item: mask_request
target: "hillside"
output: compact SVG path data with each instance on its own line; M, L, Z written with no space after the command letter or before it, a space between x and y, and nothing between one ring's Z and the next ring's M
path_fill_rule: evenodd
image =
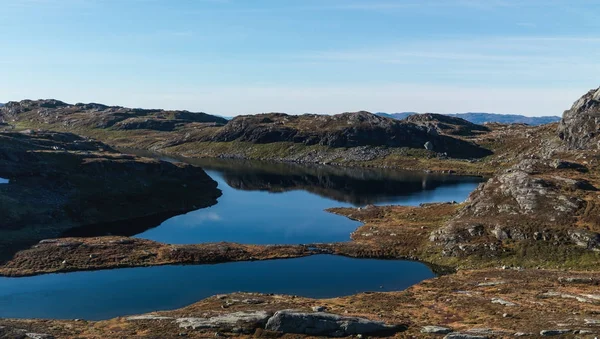
M150 150L193 157L244 158L266 160L364 165L369 162L390 159L408 168L409 159L476 159L488 156L494 153L464 137L465 133L456 133L457 129L488 131L485 127L472 125L465 127L462 121L449 129L435 122L403 121L382 117L366 112L357 112L332 115L289 115L282 113L273 113L239 116L230 120L206 114L181 111L148 110L106 106L99 104L78 104L72 105L56 100L10 102L0 109L0 122L12 125L18 129L46 129L70 132L98 139L116 147L125 147ZM475 134L466 133L469 137Z
M444 115L463 119L475 124L495 123L510 124L520 123L521 124L526 124L534 126L557 122L560 121L560 117L556 116L552 116L530 117L521 115L489 113L470 112L466 113L456 113L442 114ZM381 112L376 114L383 116L401 120L419 113L415 112L389 113L385 113Z

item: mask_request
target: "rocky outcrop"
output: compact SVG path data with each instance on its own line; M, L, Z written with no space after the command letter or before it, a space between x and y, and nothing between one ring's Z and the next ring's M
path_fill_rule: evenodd
M41 239L58 237L78 228L78 235L90 236L110 234L132 235L159 224L166 219L174 215L215 204L220 193L215 182L201 169L187 164L177 164L122 154L104 144L67 133L31 131L21 132L0 132L0 177L10 179L10 184L0 185L0 233L3 240L0 244L0 260L11 256L16 250L28 247ZM47 103L53 107L61 103Z
M554 245L570 243L589 249L600 249L597 245L596 233L571 227L576 223L578 214L589 206L584 196L591 190L596 190L590 183L582 184L583 180L577 180L562 176L569 173L577 175L579 166L570 166L568 173L555 171L554 161L527 159L497 175L478 187L469 197L463 209L443 227L431 234L430 240L445 247L445 255L462 255L467 253L504 251L502 243L509 241L526 241L531 242L542 241Z
M570 149L596 149L600 148L600 88L591 90L574 103L570 110L565 111L559 126L558 131L559 136Z
M430 144L432 150L438 153L447 153L450 157L465 158L477 158L492 154L489 151L467 141L440 135L434 129L409 122L395 120L379 116L366 112L357 112L332 115L322 115L308 114L296 116L279 113L239 116L232 120L212 137L211 140L221 142L239 141L263 144L265 143L286 142L301 143L307 145L321 145L331 147L345 147L376 146L418 148L422 149L426 143Z

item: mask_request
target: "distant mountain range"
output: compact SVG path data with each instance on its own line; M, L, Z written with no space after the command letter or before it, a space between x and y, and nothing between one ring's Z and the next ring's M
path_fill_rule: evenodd
M494 122L507 124L516 123L522 123L530 125L540 125L560 121L561 118L557 116L552 116L530 117L521 115L475 112L469 112L467 113L459 113L443 114L446 115L461 118L476 124L483 124L489 122ZM409 116L420 113L414 112L388 113L378 112L377 115L383 116L400 120L407 118Z

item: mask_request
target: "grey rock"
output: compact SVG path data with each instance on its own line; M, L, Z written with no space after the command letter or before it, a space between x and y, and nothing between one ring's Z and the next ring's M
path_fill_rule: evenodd
M342 316L323 312L307 313L291 310L283 310L277 312L267 322L266 329L277 332L312 335L339 336L392 332L397 332L406 328L388 325L384 323L362 318Z
M562 283L577 284L590 284L594 283L594 279L587 277L559 277L558 281Z
M246 299L242 300L242 303L247 304L260 304L264 303L264 300L258 299Z
M55 337L53 335L40 333L26 333L26 335L28 338L35 339L54 339Z
M326 310L326 307L322 306L313 306L312 309L314 312L322 312Z
M180 318L176 319L176 323L182 328L189 329L219 328L232 329L241 325L249 325L252 327L261 327L266 323L270 316L269 312L263 311L256 311L254 312L238 312L226 314L208 318Z
M444 339L487 339L490 337L483 335L479 335L469 334L457 332L453 332L445 336Z
M585 230L569 230L568 234L572 241L578 246L586 248L592 250L600 250L600 234L593 232Z
M518 306L517 304L500 298L493 298L491 301L492 303L499 304L506 306L512 307L514 306Z
M447 327L437 326L425 326L421 329L421 333L438 334L447 334L452 332L452 329Z
M496 286L506 284L506 282L504 281L492 281L488 282L484 282L477 284L477 286L482 287L492 286Z
M540 335L543 336L551 336L562 335L570 333L572 331L569 329L558 329L554 330L544 330L540 331Z
M433 150L434 146L432 145L434 144L429 141L428 141L424 144L424 148L427 150Z
M166 320L175 319L171 317L160 316L154 315L140 315L138 316L131 316L126 318L127 321L131 321L150 320Z
M515 334L514 332L514 336L519 337L530 336L534 335L532 333L520 332L516 332Z

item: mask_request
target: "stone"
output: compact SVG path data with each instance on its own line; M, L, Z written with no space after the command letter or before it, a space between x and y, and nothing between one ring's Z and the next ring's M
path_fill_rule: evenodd
M540 331L540 335L543 336L551 336L562 335L570 333L572 331L569 329L558 329L554 330L544 330Z
M494 286L506 284L506 282L504 281L491 281L489 282L483 282L476 285L480 287Z
M242 300L242 303L247 304L260 304L264 303L264 301L259 299L246 299Z
M431 150L432 151L434 147L433 145L434 144L429 141L428 141L424 144L424 148L427 150Z
M587 277L559 277L558 281L562 283L581 284L590 284L594 283L594 279Z
M277 312L268 321L266 325L266 329L272 331L286 333L301 334L319 336L344 336L362 334L393 333L407 329L403 326L395 326L363 318L342 316L323 312L310 313L306 313L293 310L282 310Z
M448 328L449 327L435 326L425 326L421 329L421 333L438 334L447 334L452 332L452 329Z
M40 333L26 333L26 335L28 338L35 339L54 339L55 337L53 335Z
M517 306L517 304L500 298L493 298L491 302L497 304L499 304L510 307Z
M127 321L131 321L150 320L170 320L175 318L162 316L152 315L140 315L138 316L131 316L126 318Z
M483 335L477 335L462 333L458 332L454 332L445 336L444 339L487 339L490 337Z
M322 312L326 310L326 307L322 306L313 306L312 309L314 312Z
M179 318L174 321L182 328L189 329L202 329L211 328L232 329L240 326L240 324L250 325L252 327L261 327L265 325L271 314L265 311L256 311L254 312L238 312L220 315L208 318Z

